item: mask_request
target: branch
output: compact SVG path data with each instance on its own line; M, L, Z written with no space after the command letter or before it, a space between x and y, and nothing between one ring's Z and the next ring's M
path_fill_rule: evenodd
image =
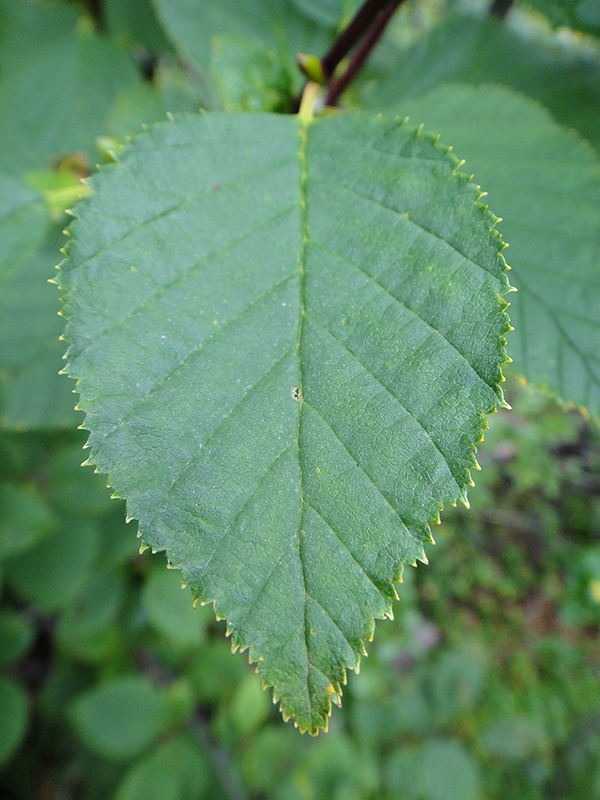
M392 0L378 14L362 38L352 59L346 71L330 85L325 102L325 106L335 106L340 96L361 69L364 63L379 40L396 10L403 0Z
M321 59L321 63L325 80L331 78L337 66L348 53L366 33L380 12L390 4L390 0L366 0L353 19L341 33L325 56Z

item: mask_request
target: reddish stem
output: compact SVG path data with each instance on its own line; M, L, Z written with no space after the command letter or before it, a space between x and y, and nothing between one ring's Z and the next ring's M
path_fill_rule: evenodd
M343 30L330 49L321 60L324 75L326 80L332 76L337 66L348 53L366 33L380 12L389 4L391 0L366 0L347 27Z
M405 0L391 0L377 15L362 37L347 69L341 76L332 82L327 93L325 106L335 106L339 98L359 71L381 37L397 8Z

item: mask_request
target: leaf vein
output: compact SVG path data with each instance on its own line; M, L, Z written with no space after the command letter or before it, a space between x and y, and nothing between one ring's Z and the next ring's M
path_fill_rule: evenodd
M117 238L109 242L92 254L88 256L82 261L72 266L70 271L80 268L111 248L121 243L141 229L182 209L203 197L211 195L214 191L211 186L210 188L179 201L172 206L138 223ZM220 190L225 190L233 186L239 186L246 182L262 176L281 167L292 160L289 157L270 164L265 168L252 173L248 173L222 186Z
M293 348L288 350L276 359L267 370L235 403L232 407L211 432L206 440L199 447L175 477L166 491L153 516L147 526L150 527L157 515L163 507L175 485L180 482L185 473L194 463L214 437L223 426L232 416L235 412L273 371L293 352Z
M236 513L233 519L224 531L208 559L199 576L194 578L200 583L205 576L209 567L218 551L240 517L256 495L258 491L281 457L293 448L293 444L283 449L275 458L259 479L257 484ZM280 563L285 553L285 551L278 561L276 566ZM238 624L238 628L242 623L246 617Z
M432 331L443 339L464 361L472 372L485 384L495 391L494 386L485 379L475 368L464 354L438 329L405 302L392 293L387 287L355 263L338 253L329 249L317 242L312 242L317 246L323 250L337 256L342 260L350 265L380 288L394 300L399 305L411 313Z
M99 448L98 453L102 446L120 425L136 413L147 399L160 389L164 383L168 380L194 356L200 352L212 341L219 336L259 302L263 300L294 277L296 273L292 273L276 283L260 294L255 297L253 301L244 307L206 339L197 345L165 375L161 377L159 381L154 384L146 394L139 398L133 407L121 418L114 423L112 428L107 432Z
M419 426L438 453L453 479L459 492L460 488L458 482L446 457L434 439L432 434L425 426L416 415L411 412L394 393L378 378L348 346L332 333L328 328L313 317L308 318L329 335L366 371L387 394L389 394L405 413L409 415Z
M377 492L401 522L404 529L409 535L413 536L408 526L396 508L392 504L365 469L361 467L361 471L368 479ZM304 398L304 403L310 407L321 418L355 463L358 463L356 458L334 429L331 424L324 416L322 412Z
M490 270L474 261L455 246L442 237L427 228L422 224L416 221L409 216L409 212L414 209L411 207L405 211L401 211L381 201L360 192L353 187L347 186L334 181L320 178L321 182L328 183L335 187L343 189L384 209L405 220L445 245L455 252L463 259L500 282L498 277Z
M73 358L72 363L107 333L112 331L133 317L136 313L149 307L151 303L170 290L178 283L188 277L232 246L241 242L246 238L272 223L292 210L293 205L280 211L236 237L230 240L222 246L191 266L183 273L168 283L162 285L149 297L142 303L132 309L124 316L117 320L111 321L109 325L92 338L86 344Z
M373 580L364 567L352 552L346 542L342 539L340 535L327 521L319 511L311 504L305 501L307 506L319 517L335 537L358 566L370 583L371 583L381 597L381 592L374 580Z

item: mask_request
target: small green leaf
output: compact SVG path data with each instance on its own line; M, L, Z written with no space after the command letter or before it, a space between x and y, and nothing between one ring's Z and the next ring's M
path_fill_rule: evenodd
M22 687L8 678L0 677L0 765L8 762L20 744L26 732L28 720L28 708L27 697Z
M215 36L241 37L254 43L255 48L278 56L279 63L296 76L297 88L301 87L301 75L294 65L297 52L324 53L330 45L337 25L346 15L339 0L306 0L302 2L289 0L246 0L242 3L232 0L221 0L217 3L199 3L194 0L154 0L167 32L180 54L194 63L204 74L208 75ZM308 14L302 5L312 6L312 12L322 10L320 24L315 19L315 14Z
M100 568L95 571L83 586L80 593L66 608L60 619L58 627L58 641L62 650L81 660L96 663L107 659L114 651L123 633L116 620L123 604L126 589L124 575L120 572Z
M472 756L458 741L434 738L426 742L422 748L401 748L390 756L387 767L387 783L390 791L409 800L477 800L481 798L479 770Z
M211 61L211 71L225 107L230 110L265 111L288 111L293 87L293 77L288 66L280 64L277 55L273 52L265 49L264 45L242 36L234 36L218 35L213 38L213 51Z
M268 697L262 690L258 682L249 675L240 683L233 696L229 713L235 729L241 735L248 735L255 731L264 721L268 715L271 707Z
M110 760L125 761L133 757L150 744L163 730L167 721L167 709L163 697L146 678L139 676L117 678L96 687L78 698L71 707L71 715L79 735L84 743L97 754Z
M510 354L514 361L510 370L552 390L565 400L585 407L592 413L600 416L600 277L600 162L591 149L573 132L560 128L539 105L509 90L491 86L479 87L443 86L418 99L407 101L403 107L415 123L422 122L442 135L442 140L453 143L456 154L466 159L465 171L473 172L488 190L491 207L504 218L500 228L510 243L507 257L512 267L511 280L519 292L511 296L511 315L516 331L511 337Z
M152 572L145 582L142 597L142 605L150 623L160 634L181 647L197 647L204 636L206 617L202 609L195 609L190 602L189 591L183 591L181 584L181 573L160 569Z
M35 634L32 622L23 615L9 610L0 611L0 666L17 660L24 655L32 643Z
M55 527L56 521L52 513L36 489L32 486L20 486L7 483L0 486L0 560L22 553L51 533Z
M204 796L209 782L209 768L202 754L187 736L179 736L161 745L155 752L141 760L129 769L117 791L115 800L197 800Z
M431 138L400 123L343 115L310 120L272 115L211 114L159 125L124 151L121 163L106 168L93 180L96 193L82 208L61 274L69 322L69 372L77 377L90 431L90 459L128 501L128 514L139 519L142 541L166 553L202 602L213 602L218 616L227 618L234 647L246 649L285 713L311 733L326 725L332 701L339 699L348 668L357 669L376 618L389 617L402 564L425 558L423 546L443 504L464 500L486 418L502 402L501 373L508 320L498 293L508 288L494 219L451 155Z
M7 580L14 592L24 600L31 603L44 612L51 612L67 606L76 596L86 580L98 547L98 532L96 527L90 523L67 518L60 520L57 532L46 537L22 555L11 559Z

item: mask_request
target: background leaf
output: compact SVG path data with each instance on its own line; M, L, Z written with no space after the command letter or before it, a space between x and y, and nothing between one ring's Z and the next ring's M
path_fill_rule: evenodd
M507 320L497 293L507 288L494 220L452 158L430 138L396 123L346 116L318 119L306 129L294 117L219 114L185 118L157 127L127 150L120 165L103 171L95 181L96 194L75 225L62 280L68 294L70 372L78 376L90 434L91 459L127 501L145 542L166 552L203 602L213 601L236 646L247 649L287 715L312 732L325 725L332 700L339 696L347 667L356 668L377 617L389 616L402 563L424 558L423 545L443 503L464 499L487 414L503 400L499 385Z
M46 505L39 493L34 487L23 487L10 483L4 483L0 488L0 560L24 552L52 532L55 526L55 520L50 509Z
M596 0L527 0L524 4L542 13L556 26L569 26L574 29L596 34L600 33L600 3Z
M292 104L291 89L298 91L305 81L294 62L299 51L323 55L331 44L339 27L351 14L358 3L353 0L249 0L241 4L233 0L222 0L218 3L198 3L194 0L154 0L159 15L180 56L189 61L209 80L211 73L217 76L212 102L216 105L231 102L231 84L234 72L238 88L244 86L243 92L246 96L254 90L254 103L267 95L267 101L260 106L264 111L279 107L273 100L273 94L277 95L279 104L285 99L288 107ZM280 92L289 84L288 97L284 98ZM261 86L255 78L257 74L264 78ZM241 61L245 62L244 70L240 72L239 67ZM250 79L246 82L244 72L249 73ZM226 95L219 95L225 89ZM237 53L233 43L237 43Z
M62 227L51 226L47 231L40 248L19 265L0 286L0 337L4 345L0 354L0 427L23 430L46 428L74 428L79 416L73 411L76 400L71 383L60 375L64 347L59 340L64 324L59 316L60 306L56 288L47 283L57 275L55 268L60 258L60 248L64 242Z
M8 175L21 175L30 169L51 167L61 158L82 150L88 167L96 163L95 137L102 133L103 119L118 89L137 79L137 71L132 58L108 40L94 32L91 20L78 17L71 7L60 4L41 4L28 0L2 0L10 11L20 4L25 9L9 15L3 45L0 78L0 117L3 121L0 131L0 170Z
M121 761L126 760L137 754L151 743L167 725L167 711L164 699L154 686L145 677L132 675L114 679L96 687L76 700L71 708L71 716L83 741L94 751L109 759Z
M450 15L420 40L402 51L395 66L370 95L365 93L365 108L403 114L404 104L409 97L417 97L443 83L457 82L475 85L491 83L502 84L515 89L543 103L559 123L574 128L600 151L600 60L597 54L562 42L532 30L515 30L494 19L454 13Z
M158 54L171 50L170 46L160 24L157 20L151 0L105 0L104 9L107 27L111 35L129 45L143 45L151 54Z
M13 681L0 676L0 764L7 762L21 742L26 732L28 720L28 713L27 698L24 689Z
M155 752L139 761L129 771L118 788L115 800L194 800L203 796L208 787L207 766L201 753L188 736L180 736L163 743Z
M519 292L511 297L511 316L515 329L509 352L515 362L508 368L600 416L600 276L600 162L591 149L573 132L560 128L540 106L508 90L491 86L475 87L443 86L418 99L408 100L403 107L415 123L423 121L429 129L439 131L444 142L453 142L456 154L466 159L465 170L474 173L488 190L490 204L503 218L501 229L510 246L507 258L514 270L510 279Z
M47 227L47 212L41 195L20 181L0 175L0 300L6 297L3 282L5 278L16 270L29 254L33 253L43 237Z

